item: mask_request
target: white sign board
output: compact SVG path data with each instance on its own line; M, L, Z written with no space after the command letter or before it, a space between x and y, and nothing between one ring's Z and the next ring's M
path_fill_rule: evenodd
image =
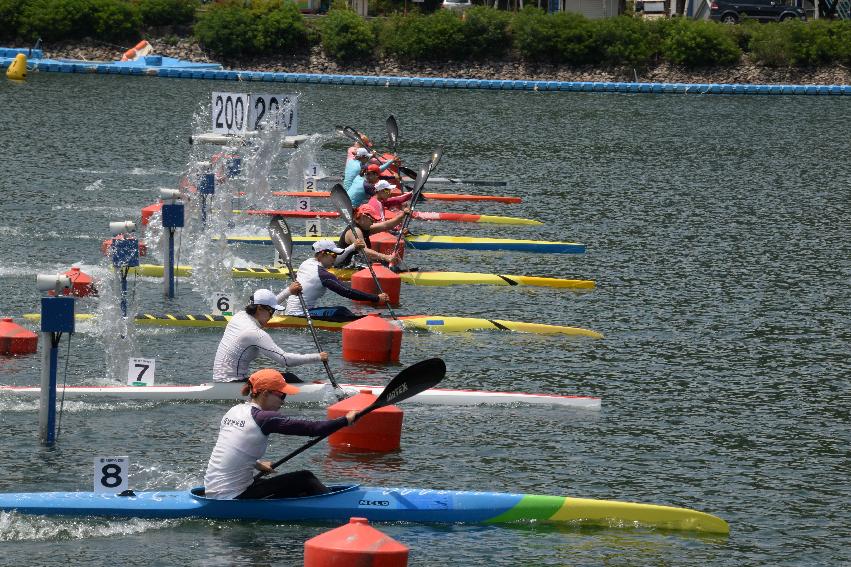
M264 124L271 123L275 129L286 129L286 135L293 136L297 134L298 128L298 116L297 93L289 94L250 94L250 101L249 122L252 130L263 130Z
M244 135L248 132L263 129L264 125L272 124L275 129L284 129L287 136L297 135L298 125L298 115L297 94L262 94L240 93L212 92L212 129L214 133L228 135Z
M321 224L321 220L317 219L306 220L305 229L305 234L309 237L318 236L322 236Z
M317 178L313 177L305 177L304 179L303 190L306 192L315 192L317 189Z
M305 168L304 173L304 177L318 177L320 170L320 163L311 163Z
M214 133L228 135L244 135L248 129L249 122L250 94L212 92L212 128Z
M296 200L296 205L295 210L304 212L311 211L311 199L308 197L298 197Z
M214 294L213 299L213 314L224 316L233 314L233 303L231 296L228 292L219 292Z
M131 386L150 386L154 385L155 379L155 359L139 358L130 358L128 366L127 384Z
M121 457L94 457L94 493L120 493L128 489L129 459L126 455Z

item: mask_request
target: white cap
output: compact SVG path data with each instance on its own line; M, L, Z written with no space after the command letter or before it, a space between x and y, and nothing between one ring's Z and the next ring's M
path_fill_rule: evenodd
M389 181L383 180L379 180L375 185L375 192L377 192L383 190L391 190L393 189L393 185L388 182Z
M316 254L323 251L328 251L340 254L344 252L344 250L336 246L335 243L329 240L321 240L314 242L312 246Z
M356 158L365 157L367 157L371 155L370 151L366 149L361 147L356 150L355 155Z
M257 289L251 297L251 303L255 305L264 305L272 308L276 310L285 310L286 307L278 304L276 295L268 289Z

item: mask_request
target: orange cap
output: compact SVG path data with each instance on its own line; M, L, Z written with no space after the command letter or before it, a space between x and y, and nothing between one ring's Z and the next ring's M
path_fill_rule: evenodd
M252 392L255 395L263 391L271 391L280 392L286 394L294 394L298 393L299 389L292 385L288 384L280 372L271 368L266 368L258 371L252 374L248 380L251 386Z
M380 220L380 215L368 204L364 204L359 206L356 212L356 216L366 215L376 220Z

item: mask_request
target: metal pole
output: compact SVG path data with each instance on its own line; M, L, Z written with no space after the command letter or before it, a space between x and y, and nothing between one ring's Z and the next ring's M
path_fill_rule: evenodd
M39 437L42 444L49 447L54 445L55 441L56 406L56 393L58 358L58 349L53 345L53 332L42 332L42 363L39 420Z
M169 228L167 232L165 245L167 249L164 255L166 260L164 275L164 296L170 299L174 298L174 241L175 230L173 228Z
M122 316L125 317L127 316L127 272L125 268L121 268L121 306Z

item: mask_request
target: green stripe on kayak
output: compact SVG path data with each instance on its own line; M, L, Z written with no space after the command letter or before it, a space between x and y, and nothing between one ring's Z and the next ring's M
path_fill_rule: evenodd
M486 523L502 523L533 520L543 521L550 520L563 506L565 502L565 497L544 495L536 495L526 494L513 508L487 521Z

